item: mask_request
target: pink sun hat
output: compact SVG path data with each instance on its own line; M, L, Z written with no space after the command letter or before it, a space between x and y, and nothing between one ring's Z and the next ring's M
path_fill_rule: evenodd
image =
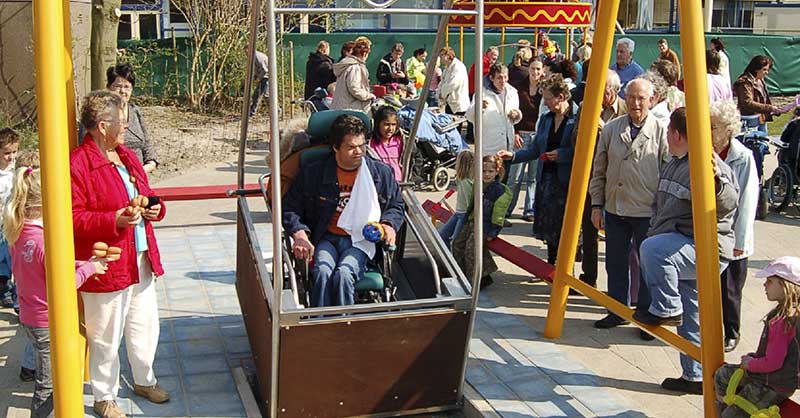
M754 277L759 277L764 278L773 276L777 276L794 284L800 285L800 258L788 256L784 256L777 259L772 262L765 268L754 273Z

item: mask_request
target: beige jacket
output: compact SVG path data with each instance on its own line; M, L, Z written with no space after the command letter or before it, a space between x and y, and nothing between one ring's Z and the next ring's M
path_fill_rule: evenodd
M630 118L627 114L609 121L604 127L597 145L592 176L589 187L593 207L603 207L608 212L619 216L638 217L651 217L652 209L658 186L660 171L671 159L668 148L666 127L662 126L653 115L648 115L637 137L631 139L630 128Z
M369 74L366 66L362 60L353 56L349 56L334 64L333 68L334 74L337 78L331 109L342 110L347 109L361 111L369 115L372 101L375 97L370 90Z

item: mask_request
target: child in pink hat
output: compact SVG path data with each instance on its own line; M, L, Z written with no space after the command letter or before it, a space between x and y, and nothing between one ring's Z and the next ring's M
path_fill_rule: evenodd
M772 262L766 268L755 273L755 277L767 278L764 285L767 300L777 302L777 306L767 314L763 331L756 352L742 356L740 365L725 364L715 372L715 389L718 401L719 416L725 418L751 416L736 404L728 406L723 401L730 380L736 370L740 368L744 370L744 375L739 384L737 394L760 409L778 405L791 396L800 385L800 339L797 334L797 321L800 314L800 258L785 256Z

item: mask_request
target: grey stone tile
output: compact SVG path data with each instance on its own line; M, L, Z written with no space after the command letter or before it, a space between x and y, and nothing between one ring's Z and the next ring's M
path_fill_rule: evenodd
M244 337L247 335L245 326L243 322L239 321L236 322L230 321L226 323L221 323L219 326L220 332L223 337Z
M212 354L214 355L189 356L181 357L180 361L182 369L185 375L225 372L229 370L229 366L224 354Z
M491 405L502 418L522 418L539 417L526 404L525 402L518 400L494 400L490 401Z
M166 295L168 303L172 304L172 303L188 299L205 299L204 290L199 284L195 282L192 287L186 286L187 287L169 288L166 291Z
M228 337L223 340L226 348L226 352L230 354L239 354L250 353L250 348L249 341L247 337Z
M235 391L235 386L232 375L229 373L213 373L209 374L198 374L185 376L184 383L187 393L199 394L216 393L218 392Z
M513 400L517 399L516 395L505 385L501 383L484 383L473 385L473 387L490 403L494 400Z
M493 374L500 380L504 382L509 382L517 380L523 380L532 379L544 376L544 373L532 364L524 364L514 361L506 363L494 362L487 361L485 364Z
M193 356L219 354L224 353L224 347L222 341L218 339L203 339L199 340L192 340L182 341L177 343L178 349L181 356Z
M233 315L241 316L241 310L238 304L234 305L224 306L213 308L213 313L220 315L232 316Z
M556 354L542 355L532 358L533 362L546 373L550 374L562 372L579 372L590 373L583 365L571 359L560 353L554 353Z
M580 402L595 414L599 415L628 409L626 406L627 402L616 395L605 390L599 390L595 388L570 392L573 397Z
M155 372L157 377L175 376L179 376L178 366L177 362L175 358L162 358L160 359L156 359L153 364L153 368Z
M502 361L502 359L498 353L486 342L482 340L473 338L470 343L469 352L470 350L470 357L472 357L480 360L491 361Z
M175 328L186 326L201 325L210 325L215 323L214 319L209 316L184 316L176 318L173 318L169 320L172 326Z
M532 341L516 339L508 339L507 341L518 351L526 357L532 360L542 356L557 355L561 355L561 351L556 345L551 342L545 341Z
M170 341L164 342L160 342L157 348L156 353L156 359L160 359L175 358L176 356L176 348L174 343L172 339Z
M483 322L487 325L492 328L516 327L524 325L519 318L512 314L493 312L480 312L478 315L478 320Z
M466 374L467 381L474 386L478 384L495 383L499 383L499 380L482 364L483 362L473 359L469 359Z
M587 372L561 373L556 373L550 374L550 378L570 392L591 389L597 389L600 384L598 377L590 372L586 371Z
M190 325L175 327L174 333L175 333L175 341L183 341L193 339L199 339L216 338L220 337L219 327L215 324L202 324L200 325Z
M555 398L541 401L531 401L526 403L535 413L542 417L565 418L575 418L594 417L595 415L574 399L568 398Z
M242 323L242 315L240 309L239 311L216 315L214 318L215 321L220 324L225 324L232 323L237 324Z
M521 400L528 401L538 401L550 399L556 395L556 383L547 376L540 376L535 378L527 379L514 380L506 383Z
M191 416L219 416L223 417L236 416L243 416L245 411L237 392L234 390L231 392L201 393L203 394L191 393L188 394L189 411Z

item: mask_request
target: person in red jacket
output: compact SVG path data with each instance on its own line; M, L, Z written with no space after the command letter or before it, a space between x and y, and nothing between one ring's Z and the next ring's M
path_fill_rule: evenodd
M121 249L120 260L110 264L103 281L89 280L79 288L83 300L87 339L91 354L89 364L95 412L102 418L126 417L116 402L120 371L119 346L124 335L134 381L134 393L156 403L168 402L169 394L158 385L153 369L153 365L159 336L159 320L154 277L164 275L152 222L163 220L166 208L155 199L142 165L132 151L123 145L127 123L123 111L124 102L120 96L110 91L94 91L85 96L81 110L81 122L87 133L82 142L70 155L75 257L80 260L90 259L94 242L100 241ZM151 197L145 208L129 208L131 200L139 195Z
M490 46L486 51L483 56L483 66L482 71L484 76L488 75L489 69L494 62L496 62L499 56L499 51L498 47L494 46ZM475 90L474 82L475 72L475 67L474 63L470 66L469 73L468 83L469 89L469 93L471 97L474 94Z

